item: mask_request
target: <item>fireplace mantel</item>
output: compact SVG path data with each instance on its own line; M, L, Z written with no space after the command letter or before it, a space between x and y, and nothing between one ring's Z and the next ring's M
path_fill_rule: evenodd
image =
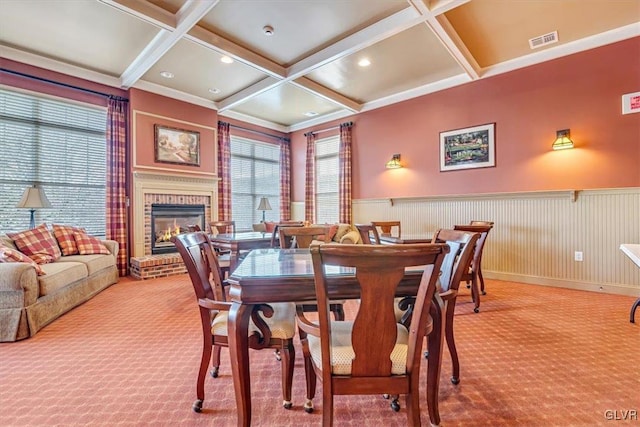
M132 204L133 226L133 245L131 256L140 257L150 254L145 253L145 223L149 221L145 216L145 196L150 195L200 196L208 197L210 202L210 214L206 221L213 221L217 219L217 192L218 178L214 176L191 176L175 174L155 173L137 171L133 172L133 199Z

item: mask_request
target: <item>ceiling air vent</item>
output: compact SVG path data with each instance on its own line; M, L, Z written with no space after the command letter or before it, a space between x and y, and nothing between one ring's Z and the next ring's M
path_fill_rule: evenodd
M553 32L536 37L529 40L530 48L534 49L550 44L556 43L558 40L558 36L557 31L553 31Z

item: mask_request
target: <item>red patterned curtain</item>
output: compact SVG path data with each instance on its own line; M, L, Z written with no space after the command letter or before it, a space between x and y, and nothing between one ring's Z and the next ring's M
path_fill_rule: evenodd
M339 162L339 222L344 223L351 224L352 220L352 131L352 122L340 124Z
M316 135L310 132L304 134L307 138L306 163L305 192L305 220L315 224L315 147Z
M106 238L117 241L119 245L117 264L120 276L126 276L128 271L127 222L127 208L126 204L127 198L127 181L126 177L127 167L126 157L127 147L127 129L128 101L117 98L109 98L108 103L107 126L107 145L106 149L107 161L106 206Z
M230 127L229 123L218 121L218 171L220 179L218 183L218 221L231 220L231 168Z
M280 140L280 219L284 221L290 220L291 216L290 197L291 188L290 171L291 166L290 155L290 140L285 138Z

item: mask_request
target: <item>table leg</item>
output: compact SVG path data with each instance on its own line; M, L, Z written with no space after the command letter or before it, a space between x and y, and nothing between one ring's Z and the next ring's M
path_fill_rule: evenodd
M229 313L228 324L228 333L230 357L238 417L238 426L247 427L251 424L251 395L249 361L248 328L251 313L253 309L253 305L246 305L233 302Z
M427 338L428 347L427 370L427 386L426 384L428 411L430 420L432 425L436 426L440 425L440 418L438 404L439 383L443 348L444 323L443 302L437 295L432 302L430 312L433 319L433 329Z

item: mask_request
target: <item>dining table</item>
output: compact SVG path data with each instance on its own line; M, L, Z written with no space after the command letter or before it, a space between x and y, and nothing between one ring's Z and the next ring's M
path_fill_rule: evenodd
M229 286L228 299L231 303L228 319L228 333L230 357L238 417L238 426L250 426L252 417L250 369L248 331L251 314L257 305L281 302L296 302L311 301L316 299L312 259L309 249L269 249L252 249L234 269L228 279ZM430 420L435 425L441 423L438 408L438 392L443 342L443 301L436 292L430 310L433 320L433 329L427 338L428 347L427 370L427 402ZM355 278L355 271L351 268L332 266L326 266L326 271L329 287L328 291L330 299L359 299L359 286ZM415 296L423 270L419 268L407 270L397 289L396 297Z
M415 233L405 234L401 236L394 236L387 234L380 234L379 237L381 244L404 244L427 243L431 243L433 234L430 230L429 232Z
M271 246L272 233L248 231L247 232L225 233L213 234L209 235L212 246L216 249L222 252L230 252L230 271L234 270L241 259L243 254L253 249L268 248Z

